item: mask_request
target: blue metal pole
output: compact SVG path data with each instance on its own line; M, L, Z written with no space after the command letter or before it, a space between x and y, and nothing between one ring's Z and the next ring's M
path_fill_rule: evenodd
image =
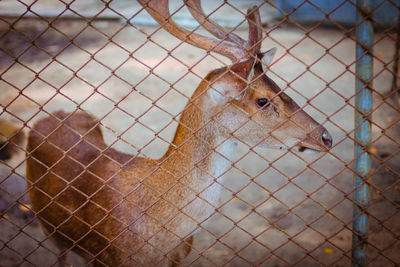
M372 77L373 65L372 50L373 42L372 9L372 0L357 0L357 20L356 37L357 41L356 50L356 55L357 59L356 66L356 95L355 102L356 106L355 115L355 156L356 160L355 165L356 174L354 176L354 185L355 189L354 194L353 226L352 255L353 261L352 266L367 266L367 247L368 215L366 209L369 203L369 194L368 177L371 166L371 159L368 151L371 139L371 122L370 124L372 101Z

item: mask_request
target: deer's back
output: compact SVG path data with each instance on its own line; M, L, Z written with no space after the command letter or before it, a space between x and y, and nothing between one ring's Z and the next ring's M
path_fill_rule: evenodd
M140 217L141 211L136 205L124 199L125 195L130 192L138 180L128 177L126 169L134 169L140 159L107 148L103 140L102 132L95 119L86 113L67 114L63 112L58 112L36 123L29 135L28 142L27 176L33 208L37 214L45 230L62 250L74 247L77 252L85 255L81 248L93 256L97 256L102 262L110 264L120 261L125 253L124 243L128 240L132 250L143 243L137 235L134 223ZM143 173L137 173L136 176L143 176ZM141 172L148 172L146 168Z

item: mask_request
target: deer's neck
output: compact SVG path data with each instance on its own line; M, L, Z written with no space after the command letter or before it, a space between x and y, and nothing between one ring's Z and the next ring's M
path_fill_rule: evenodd
M178 179L182 177L191 187L200 190L208 187L210 191L209 195L211 202L217 202L221 187L215 183L215 179L219 179L231 166L231 158L235 150L237 145L233 139L227 139L222 135L223 131L216 123L211 120L210 115L213 113L208 105L207 96L203 96L200 100L195 102L195 104L189 103L182 114L178 128L172 143L162 160L165 160L165 167Z

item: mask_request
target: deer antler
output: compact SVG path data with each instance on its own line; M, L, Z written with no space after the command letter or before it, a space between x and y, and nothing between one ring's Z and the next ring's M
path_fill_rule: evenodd
M237 35L233 33L228 33L220 26L214 23L205 15L201 5L201 1L199 0L184 0L185 4L188 8L193 17L198 21L201 26L202 26L216 37L220 39L225 39L234 43L239 44L243 47L247 47L247 42Z
M260 51L262 42L261 43L262 37L262 27L260 14L259 9L257 6L253 6L252 8L248 9L246 18L248 22L249 28L249 37L248 44L247 44L251 54L253 55L257 55Z
M184 0L185 4L188 8L193 17L206 29L216 37L220 39L225 39L234 43L240 44L243 47L249 49L250 54L255 55L260 52L261 46L262 32L261 27L262 27L260 14L258 6L253 6L252 8L248 9L246 18L248 22L249 28L249 39L247 42L237 35L233 33L228 33L220 26L214 23L205 15L201 5L201 0Z
M179 39L187 43L205 50L215 52L231 59L233 63L246 60L258 53L261 47L261 41L262 36L260 14L256 6L248 10L246 18L249 25L249 41L247 42L240 37L233 33L228 33L220 26L210 21L203 11L199 0L184 0L194 18L208 31L219 39L208 37L191 32L179 26L172 20L168 7L168 0L138 0L139 2L156 21L167 31Z
M144 0L139 0L139 2L156 21L167 31L179 39L190 44L205 50L209 51L213 51L229 58L234 62L240 61L247 57L245 50L237 45L212 38L193 33L177 25L171 18L168 8L168 0L152 0L148 1Z

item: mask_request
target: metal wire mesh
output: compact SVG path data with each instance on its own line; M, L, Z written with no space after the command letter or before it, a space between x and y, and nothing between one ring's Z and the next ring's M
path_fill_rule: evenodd
M299 265L345 266L355 263L351 253L353 194L355 128L354 124L356 65L355 49L357 24L345 25L332 17L342 9L355 8L355 2L344 0L328 11L318 1L300 1L289 12L277 1L255 1L263 17L279 11L280 17L263 23L262 51L278 46L277 54L266 74L306 112L330 132L335 141L327 152L309 156L290 146L288 150L275 150L251 143L245 138L255 130L247 125L259 112L253 114L231 133L239 146L228 163L224 144L231 142L226 138L215 142L202 136L203 129L223 129L230 127L220 121L216 128L214 119L204 120L199 128L191 128L198 118L183 119L185 110L191 109L206 113L198 101L207 93L194 91L210 71L230 64L225 58L210 51L201 50L173 37L159 26L142 26L141 21L149 22L147 11L137 3L126 1L19 1L0 2L0 70L1 103L0 122L1 176L0 266L24 265L49 266L59 263L77 265L171 265L181 263L186 266L276 266ZM368 263L373 266L396 266L400 264L399 161L398 42L398 24L386 25L373 18L376 31L373 48L373 106L369 119L372 125L372 139L369 151L373 167L365 180L370 187L370 202L366 209L370 222L368 230ZM220 22L225 17L240 18L227 30L247 40L246 8L235 2L203 2L208 18ZM294 15L306 5L323 15L317 20L301 24ZM171 1L171 17L185 24L185 3ZM398 1L384 0L374 5L374 13L384 8L400 10ZM35 182L25 182L27 159L29 171L41 173ZM286 144L285 138L277 134L279 126L268 132L276 142ZM208 35L201 25L193 24L190 32ZM153 162L152 168L144 161L137 164L139 156ZM189 177L207 177L207 182L202 183ZM30 200L39 196L42 202L33 206ZM280 107L278 94L269 99ZM194 150L200 154L195 160L189 157ZM222 112L236 106L229 101ZM47 151L45 159L35 157L43 151ZM41 127L36 126L43 117L48 119ZM27 149L25 140L28 135L32 138ZM293 113L284 123L294 122ZM185 138L174 144L179 133ZM169 177L161 182L158 177Z

